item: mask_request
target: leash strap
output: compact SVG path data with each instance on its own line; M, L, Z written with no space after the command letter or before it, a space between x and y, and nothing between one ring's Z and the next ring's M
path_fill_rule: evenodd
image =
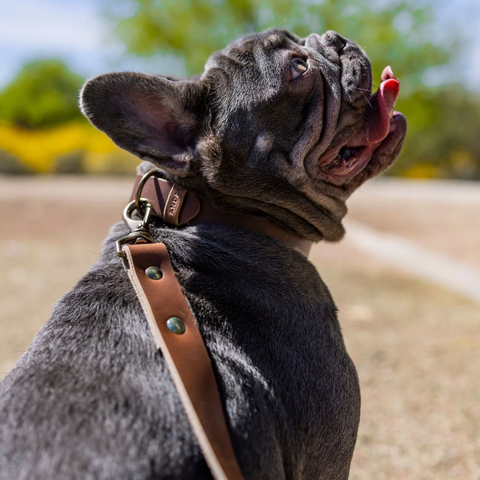
M162 242L148 244L124 245L122 250L126 258L126 266L129 278L137 294L153 334L157 346L162 352L187 415L205 458L215 480L243 480L242 475L236 459L229 435L211 362L201 335L196 325L194 318L175 276L166 247Z

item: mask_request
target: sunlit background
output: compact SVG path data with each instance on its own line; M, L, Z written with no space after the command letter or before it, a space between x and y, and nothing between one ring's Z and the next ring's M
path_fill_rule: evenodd
M78 90L85 78L112 70L138 70L182 76L201 72L207 56L243 33L275 26L287 27L302 36L312 31L337 30L363 46L372 59L377 81L384 66L391 64L402 85L398 108L407 115L410 129L403 156L389 174L420 178L447 178L480 179L480 48L480 3L475 0L437 0L305 1L281 0L274 2L241 0L195 1L115 0L70 0L19 0L15 2L2 2L0 13L0 172L128 172L132 162L86 125L76 107ZM31 144L42 145L41 153Z
M302 0L68 0L17 0L0 5L0 378L10 370L48 316L53 303L72 287L98 255L101 241L110 226L119 219L130 192L137 159L120 149L83 119L77 107L78 92L85 79L104 72L127 70L182 76L200 73L209 54L245 33L281 26L301 35L333 29L359 43L371 57L377 87L382 69L389 64L402 83L397 109L406 115L410 129L401 157L382 179L369 182L349 199L345 239L338 245L319 243L309 257L334 295L347 346L359 372L363 401L359 440L352 467L352 480L480 480L480 328L480 2L476 0Z

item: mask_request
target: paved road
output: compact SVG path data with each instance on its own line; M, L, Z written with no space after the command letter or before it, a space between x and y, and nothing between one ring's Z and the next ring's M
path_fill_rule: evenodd
M357 248L369 255L389 264L405 272L425 279L431 282L459 293L480 303L480 270L441 253L432 251L408 239L392 234L378 232L364 224L347 219L346 226L351 240Z

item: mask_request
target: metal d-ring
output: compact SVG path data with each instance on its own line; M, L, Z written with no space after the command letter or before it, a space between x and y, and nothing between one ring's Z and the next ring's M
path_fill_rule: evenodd
M148 201L142 197L141 199L141 194L145 185L147 181L150 177L155 176L159 177L161 173L157 170L151 170L143 176L139 182L135 195L134 203L137 211L140 215L144 215L144 212L142 210L142 201Z
M142 177L137 187L134 200L129 203L124 209L122 217L125 223L130 230L130 234L120 239L116 243L116 252L118 256L125 257L125 253L122 250L123 245L127 244L144 243L154 243L154 240L150 237L148 229L152 212L152 206L149 200L140 196L142 192L146 182L151 176L160 176L159 170L151 170ZM133 216L135 210L141 218L139 219L134 219Z

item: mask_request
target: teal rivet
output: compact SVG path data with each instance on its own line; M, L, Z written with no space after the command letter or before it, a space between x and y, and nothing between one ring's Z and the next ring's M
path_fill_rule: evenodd
M144 270L147 277L153 280L160 280L163 276L162 272L160 268L156 266L151 266Z
M183 334L185 331L185 326L183 322L180 318L176 317L172 317L167 320L166 324L170 331L176 334Z

